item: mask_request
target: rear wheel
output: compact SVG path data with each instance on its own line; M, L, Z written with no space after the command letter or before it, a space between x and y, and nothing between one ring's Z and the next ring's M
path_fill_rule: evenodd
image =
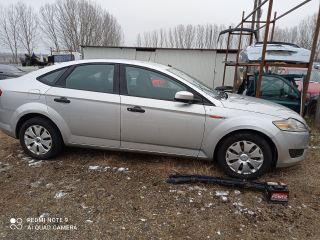
M51 122L44 118L40 117L36 117L26 121L21 127L19 134L20 143L26 153L32 157L38 159L48 159L53 157L60 153L63 147L63 143L58 129Z
M219 146L217 154L217 159L219 164L225 171L229 176L238 178L253 179L258 177L262 175L271 168L272 158L272 154L270 146L266 140L262 137L256 134L250 133L236 133L225 138Z

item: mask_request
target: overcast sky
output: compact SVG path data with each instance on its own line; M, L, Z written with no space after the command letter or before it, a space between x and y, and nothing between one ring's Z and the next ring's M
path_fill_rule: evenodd
M241 19L242 11L248 13L252 10L254 0L92 0L99 4L117 18L122 27L124 33L125 41L124 45L129 46L133 46L136 40L137 34L162 28L168 28L180 24L201 24L212 23L229 25L239 23ZM277 22L278 26L288 27L296 25L302 19L316 12L319 8L319 0L313 0L299 9L287 16ZM274 0L273 10L277 11L278 15L304 1L302 0ZM28 4L32 5L35 9L39 9L42 4L55 2L55 0L20 0ZM8 4L18 2L19 0L1 0L1 4L8 5ZM263 16L265 19L267 12L266 7L263 11Z

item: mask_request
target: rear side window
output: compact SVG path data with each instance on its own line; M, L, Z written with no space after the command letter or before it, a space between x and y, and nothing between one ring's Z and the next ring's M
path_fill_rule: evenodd
M65 83L65 87L71 89L76 89L80 90L100 92L113 93L114 68L114 65L100 64L91 64L89 65L85 65L77 66L70 75L66 78Z
M52 72L48 73L37 78L40 81L46 84L50 85L54 85L54 84L63 74L67 69L68 68L61 68L63 69L56 70Z

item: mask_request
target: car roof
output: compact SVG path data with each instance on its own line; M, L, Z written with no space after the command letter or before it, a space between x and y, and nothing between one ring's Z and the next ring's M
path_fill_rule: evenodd
M151 62L147 62L135 60L121 59L85 59L87 60L82 60L70 61L57 64L39 69L39 70L32 72L26 75L32 76L30 75L35 76L37 77L47 73L61 68L70 66L74 65L90 63L118 63L123 64L134 65L153 69L162 71L167 69L170 67L168 66L157 63Z

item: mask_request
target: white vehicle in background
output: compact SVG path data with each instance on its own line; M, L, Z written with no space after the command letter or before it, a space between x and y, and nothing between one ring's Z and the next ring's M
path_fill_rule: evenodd
M266 50L266 55L265 57L266 61L271 61L291 63L308 63L310 58L310 50L302 48L294 44L281 42L268 42ZM260 62L262 56L263 42L258 42L253 45L249 46L240 53L240 62Z

